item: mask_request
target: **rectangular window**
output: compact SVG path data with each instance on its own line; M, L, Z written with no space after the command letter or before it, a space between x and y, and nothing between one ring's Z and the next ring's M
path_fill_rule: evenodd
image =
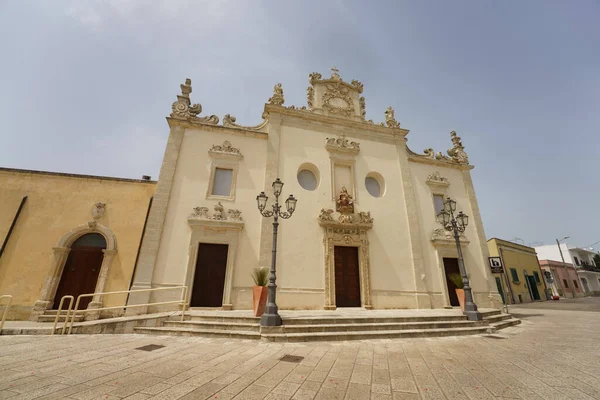
M541 282L540 277L537 271L534 271L533 273L537 284L540 284Z
M444 196L435 194L434 197L434 203L436 217L444 208Z
M512 268L510 268L511 275L512 277L512 281L518 284L519 280L518 274L516 269Z
M568 283L566 279L563 279L563 283L565 288L569 288Z
M575 255L574 258L576 265L580 265L580 261L579 260Z
M233 170L229 169L219 168L215 168L214 178L212 192L211 194L217 196L231 196L231 189Z
M579 289L577 282L578 281L573 280L574 285L575 289Z

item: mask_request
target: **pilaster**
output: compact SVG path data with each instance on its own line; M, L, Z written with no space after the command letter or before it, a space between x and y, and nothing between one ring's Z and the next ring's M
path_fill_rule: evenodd
M177 164L184 135L185 128L173 123L169 136L163 159L162 165L145 231L135 275L133 281L132 290L151 288L152 279L158 255L159 247L172 188ZM128 304L139 304L148 303L150 292L130 293ZM142 306L127 310L134 313L145 312Z
M281 133L281 126L282 120L280 115L270 113L269 117L267 146L264 191L270 198L273 197L272 192L272 184L277 178L279 174L280 143ZM260 240L259 267L269 267L271 262L272 240L273 231L271 218L261 218L261 235Z
M417 308L432 308L433 304L431 297L432 290L430 289L427 281L427 277L424 265L422 244L421 239L424 233L420 225L420 221L418 217L417 202L412 181L412 176L408 159L405 142L400 142L397 146L399 165L402 182L405 208L407 218L412 261L414 271L416 304Z
M462 172L465 188L472 214L472 220L480 249L482 255L481 266L483 274L487 282L487 289L490 294L490 299L496 307L501 308L502 304L501 298L497 291L497 289L493 275L489 272L488 267L489 251L481 217L470 172L470 170L463 170Z

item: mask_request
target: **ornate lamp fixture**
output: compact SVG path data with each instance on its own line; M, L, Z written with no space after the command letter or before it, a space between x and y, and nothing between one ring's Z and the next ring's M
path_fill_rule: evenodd
M460 243L459 233L464 232L468 224L468 216L461 211L455 217L454 213L456 210L456 201L449 198L444 203L444 208L437 216L438 222L442 224L446 230L453 232L457 248L459 269L462 277L464 293L465 293L465 305L464 312L468 320L477 321L482 320L482 316L479 312L475 303L474 303L469 280L467 275Z
M277 250L278 218L289 219L292 215L296 207L297 200L291 193L285 202L287 211L282 211L278 200L284 184L278 177L272 185L275 201L271 210L265 210L268 198L263 191L256 198L259 212L265 217L273 217L273 234L272 259L269 278L268 291L268 298L264 313L261 318L261 326L280 326L282 323L280 315L278 313L278 307L276 303L276 260Z

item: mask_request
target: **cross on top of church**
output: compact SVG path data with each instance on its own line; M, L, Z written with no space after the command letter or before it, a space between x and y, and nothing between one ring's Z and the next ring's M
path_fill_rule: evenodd
M334 79L340 79L340 75L338 74L339 70L334 66L331 68L332 74L331 78Z

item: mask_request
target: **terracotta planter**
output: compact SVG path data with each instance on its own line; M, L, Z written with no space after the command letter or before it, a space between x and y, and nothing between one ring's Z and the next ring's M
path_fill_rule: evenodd
M455 289L458 299L459 304L462 311L464 312L465 298L464 290L462 289Z
M265 286L252 286L253 302L253 308L255 317L261 316L264 312L265 307L267 300L268 288Z

